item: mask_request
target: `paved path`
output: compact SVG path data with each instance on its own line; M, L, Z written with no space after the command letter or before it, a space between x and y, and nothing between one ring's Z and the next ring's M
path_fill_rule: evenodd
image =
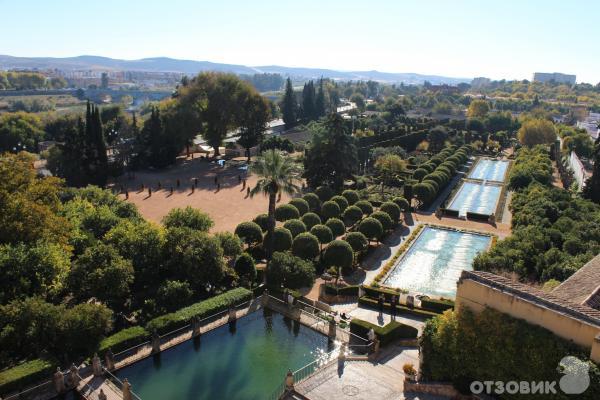
M123 395L120 389L107 379L104 377L97 377L90 375L92 376L82 379L76 390L87 400L98 400L98 395L102 389L108 400L123 400Z

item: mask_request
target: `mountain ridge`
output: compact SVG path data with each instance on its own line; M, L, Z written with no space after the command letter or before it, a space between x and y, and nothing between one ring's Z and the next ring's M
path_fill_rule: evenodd
M462 78L428 74L384 72L375 70L363 71L345 71L321 68L295 67L289 67L276 65L252 66L183 59L178 59L167 57L154 57L132 60L117 59L108 57L92 55L83 55L71 57L18 57L7 55L0 55L0 69L46 69L79 70L83 69L94 70L119 71L174 72L188 74L195 74L205 71L231 72L237 74L272 73L278 73L284 76L300 77L312 79L323 77L339 80L374 80L389 83L421 84L426 80L434 84L448 84L455 85L462 82L470 82L472 78Z

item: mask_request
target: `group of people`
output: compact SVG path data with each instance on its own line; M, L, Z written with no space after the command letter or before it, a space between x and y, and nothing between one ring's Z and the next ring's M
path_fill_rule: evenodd
M394 320L396 316L398 301L398 296L394 295L392 295L390 300L391 316L392 320ZM383 293L380 293L378 299L379 315L382 316L383 314L385 303L385 297Z

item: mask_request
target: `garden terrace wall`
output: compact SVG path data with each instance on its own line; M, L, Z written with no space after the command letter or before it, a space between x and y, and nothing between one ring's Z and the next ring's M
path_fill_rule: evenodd
M381 346L384 346L392 342L397 339L415 339L418 335L418 330L411 326L400 323L396 321L391 321L383 327L371 323L357 318L353 318L350 323L350 332L361 337L368 337L369 330L372 329L380 341Z
M410 307L402 305L396 305L396 312L399 314L408 314L422 317L427 318L431 318L441 313L426 310L416 307ZM362 296L364 297L359 298L359 304L369 307L374 308L378 308L378 300L371 298L367 296ZM390 311L391 311L391 304L387 300L384 304L384 309Z

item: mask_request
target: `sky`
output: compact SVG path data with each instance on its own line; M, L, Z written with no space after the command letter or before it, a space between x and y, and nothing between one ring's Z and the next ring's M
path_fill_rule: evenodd
M533 72L559 72L576 74L578 82L600 83L600 24L596 20L600 12L600 1L594 0L478 0L348 0L344 1L330 0L210 0L104 0L100 1L62 0L0 0L0 55L64 57L82 55L95 55L126 59L135 59L160 56L254 66L269 65L324 68L343 70L375 70L387 72L409 72L467 78L481 76L497 79L531 79Z

